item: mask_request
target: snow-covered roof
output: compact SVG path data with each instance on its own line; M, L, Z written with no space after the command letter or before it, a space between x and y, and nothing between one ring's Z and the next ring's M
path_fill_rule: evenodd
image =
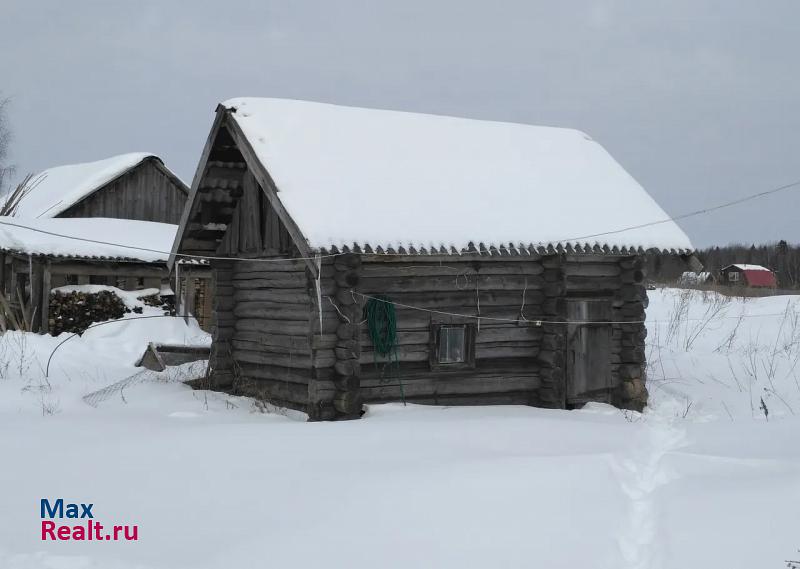
M762 271L773 272L767 268L760 265L750 264L733 264L724 268L735 267L744 271L748 270L751 271Z
M492 245L517 244L591 246L686 251L694 249L688 237L638 183L593 139L577 130L342 106L304 101L261 98L235 98L222 103L250 143L258 160L274 180L281 201L312 248L359 245L466 248L469 243ZM653 226L625 229L635 225L666 220Z
M0 217L0 249L24 254L56 256L73 258L131 260L150 262L166 262L169 256L168 252L177 231L176 225L144 221L102 218L56 218L26 219L15 217Z
M60 166L48 169L34 176L29 184L30 189L20 202L15 212L16 217L32 218L53 217L63 212L81 200L95 192L109 182L135 167L148 158L159 158L150 153L129 153L93 162Z

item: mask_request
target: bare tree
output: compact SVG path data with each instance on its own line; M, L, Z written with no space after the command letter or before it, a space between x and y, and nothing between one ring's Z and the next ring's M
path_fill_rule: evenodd
M10 189L5 195L0 194L0 216L15 216L18 207L23 198L39 184L47 175L43 173L34 177L31 173L25 176L19 184L14 189Z
M8 162L8 155L11 138L11 133L9 128L6 114L9 102L8 98L0 97L0 195L4 194L4 189L9 177L13 174L14 168Z

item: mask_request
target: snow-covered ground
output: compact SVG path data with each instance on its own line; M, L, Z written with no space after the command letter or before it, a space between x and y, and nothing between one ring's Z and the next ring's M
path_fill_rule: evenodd
M695 290L667 289L650 292L651 303L648 309L648 385L653 406L658 407L660 402L678 399L688 417L699 420L716 418L732 420L746 418L765 420L800 414L800 296L777 296L757 298L732 298L715 293Z
M642 415L595 404L577 412L516 407L451 408L392 405L372 406L363 421L306 424L300 417L265 411L246 399L191 390L177 380L199 372L191 363L167 374L151 374L85 402L83 397L137 373L134 363L148 341L201 343L208 340L197 328L178 319L132 320L98 327L64 344L53 357L49 379L42 372L51 349L64 339L10 333L0 338L0 505L0 568L131 568L404 567L781 568L800 549L800 418L800 391L796 378L798 296L726 301L707 295L666 290L651 292L649 339L651 407ZM60 497L69 502L91 502L98 522L140 525L136 542L41 542L39 499Z

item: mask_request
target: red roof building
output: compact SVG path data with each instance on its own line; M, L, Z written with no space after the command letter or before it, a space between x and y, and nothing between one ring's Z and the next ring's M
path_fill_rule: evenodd
M767 268L759 265L745 264L733 264L721 269L721 282L725 284L736 286L757 287L777 287L777 282L774 272Z

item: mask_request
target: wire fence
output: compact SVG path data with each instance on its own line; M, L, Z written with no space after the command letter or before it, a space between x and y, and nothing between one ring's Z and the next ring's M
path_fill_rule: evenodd
M197 379L205 376L208 364L207 360L200 360L175 366L170 366L160 372L144 369L130 376L81 397L85 403L96 408L101 403L117 395L122 396L125 389L145 382L159 382L163 383L178 382L184 382L188 380Z

